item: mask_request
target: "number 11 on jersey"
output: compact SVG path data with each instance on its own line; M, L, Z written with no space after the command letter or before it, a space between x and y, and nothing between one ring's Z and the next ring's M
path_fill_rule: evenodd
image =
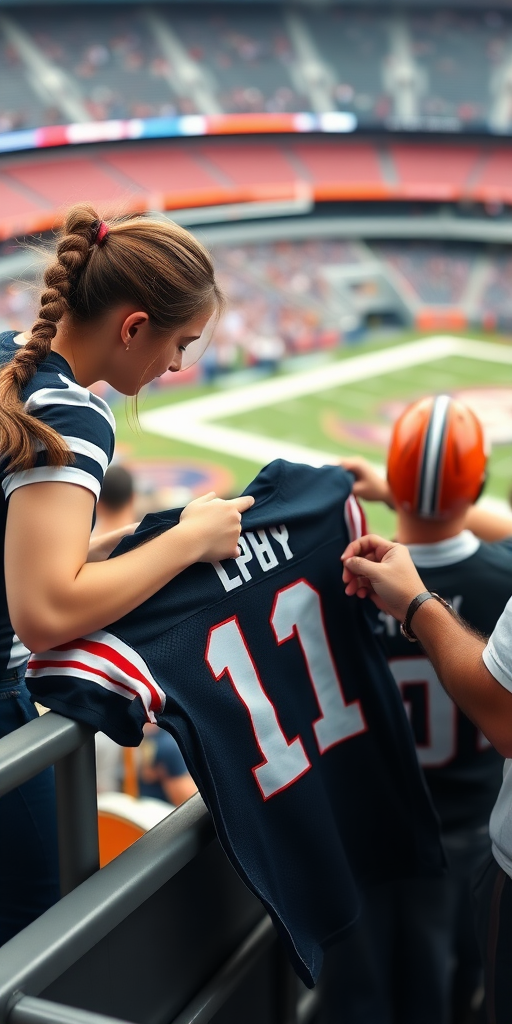
M288 741L281 726L277 712L265 691L236 616L210 629L205 655L206 661L217 681L226 674L250 717L256 742L264 758L262 763L253 768L253 773L265 800L296 782L311 766L300 736ZM321 754L337 743L366 731L367 727L358 701L346 703L330 649L323 620L320 594L305 580L301 580L277 592L270 618L271 625L278 645L297 637L321 714L312 725Z

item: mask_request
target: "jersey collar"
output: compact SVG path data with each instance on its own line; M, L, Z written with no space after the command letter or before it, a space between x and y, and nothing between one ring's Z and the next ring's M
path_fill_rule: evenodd
M457 535L444 541L428 544L411 544L407 546L415 565L420 568L434 568L451 565L462 561L472 556L480 547L480 541L470 530L465 530Z

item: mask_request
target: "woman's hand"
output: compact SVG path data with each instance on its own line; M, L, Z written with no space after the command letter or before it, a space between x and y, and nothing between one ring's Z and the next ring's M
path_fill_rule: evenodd
M371 501L379 501L388 505L391 509L395 508L387 480L363 457L348 457L340 460L340 465L352 473L356 478L352 490L355 498Z
M254 504L254 497L244 496L226 500L216 497L215 492L210 492L189 503L181 513L180 524L197 544L198 554L196 560L208 562L238 557L241 553L238 544L241 531L241 514Z
M369 596L373 602L380 610L392 615L399 621L403 621L410 603L416 596L427 589L419 576L406 547L392 542L373 534L369 534L349 544L342 556L343 568L343 579L347 595L356 595L361 598Z

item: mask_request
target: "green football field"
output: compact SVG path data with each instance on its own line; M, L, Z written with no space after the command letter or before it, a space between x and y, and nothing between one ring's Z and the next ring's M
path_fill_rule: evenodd
M400 337L337 351L334 355L318 354L288 363L281 373L270 378L275 396L268 395L268 379L254 382L246 377L232 378L213 386L185 387L149 393L138 400L142 429L133 428L129 411L122 402L113 406L118 425L118 443L121 456L137 462L167 460L178 465L181 472L212 469L221 471L224 492L237 493L246 486L270 457L289 457L297 447L299 460L302 449L325 455L361 454L377 463L384 463L391 423L406 403L425 394L446 392L459 395L475 407L494 440L491 456L486 494L492 498L506 499L512 484L512 339L467 333L457 342L458 352L436 357L435 340L417 365L407 365L413 342L427 336L409 333ZM389 535L393 528L393 514L374 505L366 508L371 528ZM358 373L359 379L340 383L341 378L355 366L354 359L374 355ZM158 409L160 420L148 430L147 423ZM470 339L487 342L487 349L474 345Z

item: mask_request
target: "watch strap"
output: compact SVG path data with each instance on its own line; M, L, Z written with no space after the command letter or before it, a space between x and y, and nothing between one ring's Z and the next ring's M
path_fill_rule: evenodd
M411 642L417 642L418 639L411 628L411 622L415 613L424 602L432 598L437 599L438 595L429 591L424 591L415 597L409 604L404 620L400 626L400 630L403 636Z

